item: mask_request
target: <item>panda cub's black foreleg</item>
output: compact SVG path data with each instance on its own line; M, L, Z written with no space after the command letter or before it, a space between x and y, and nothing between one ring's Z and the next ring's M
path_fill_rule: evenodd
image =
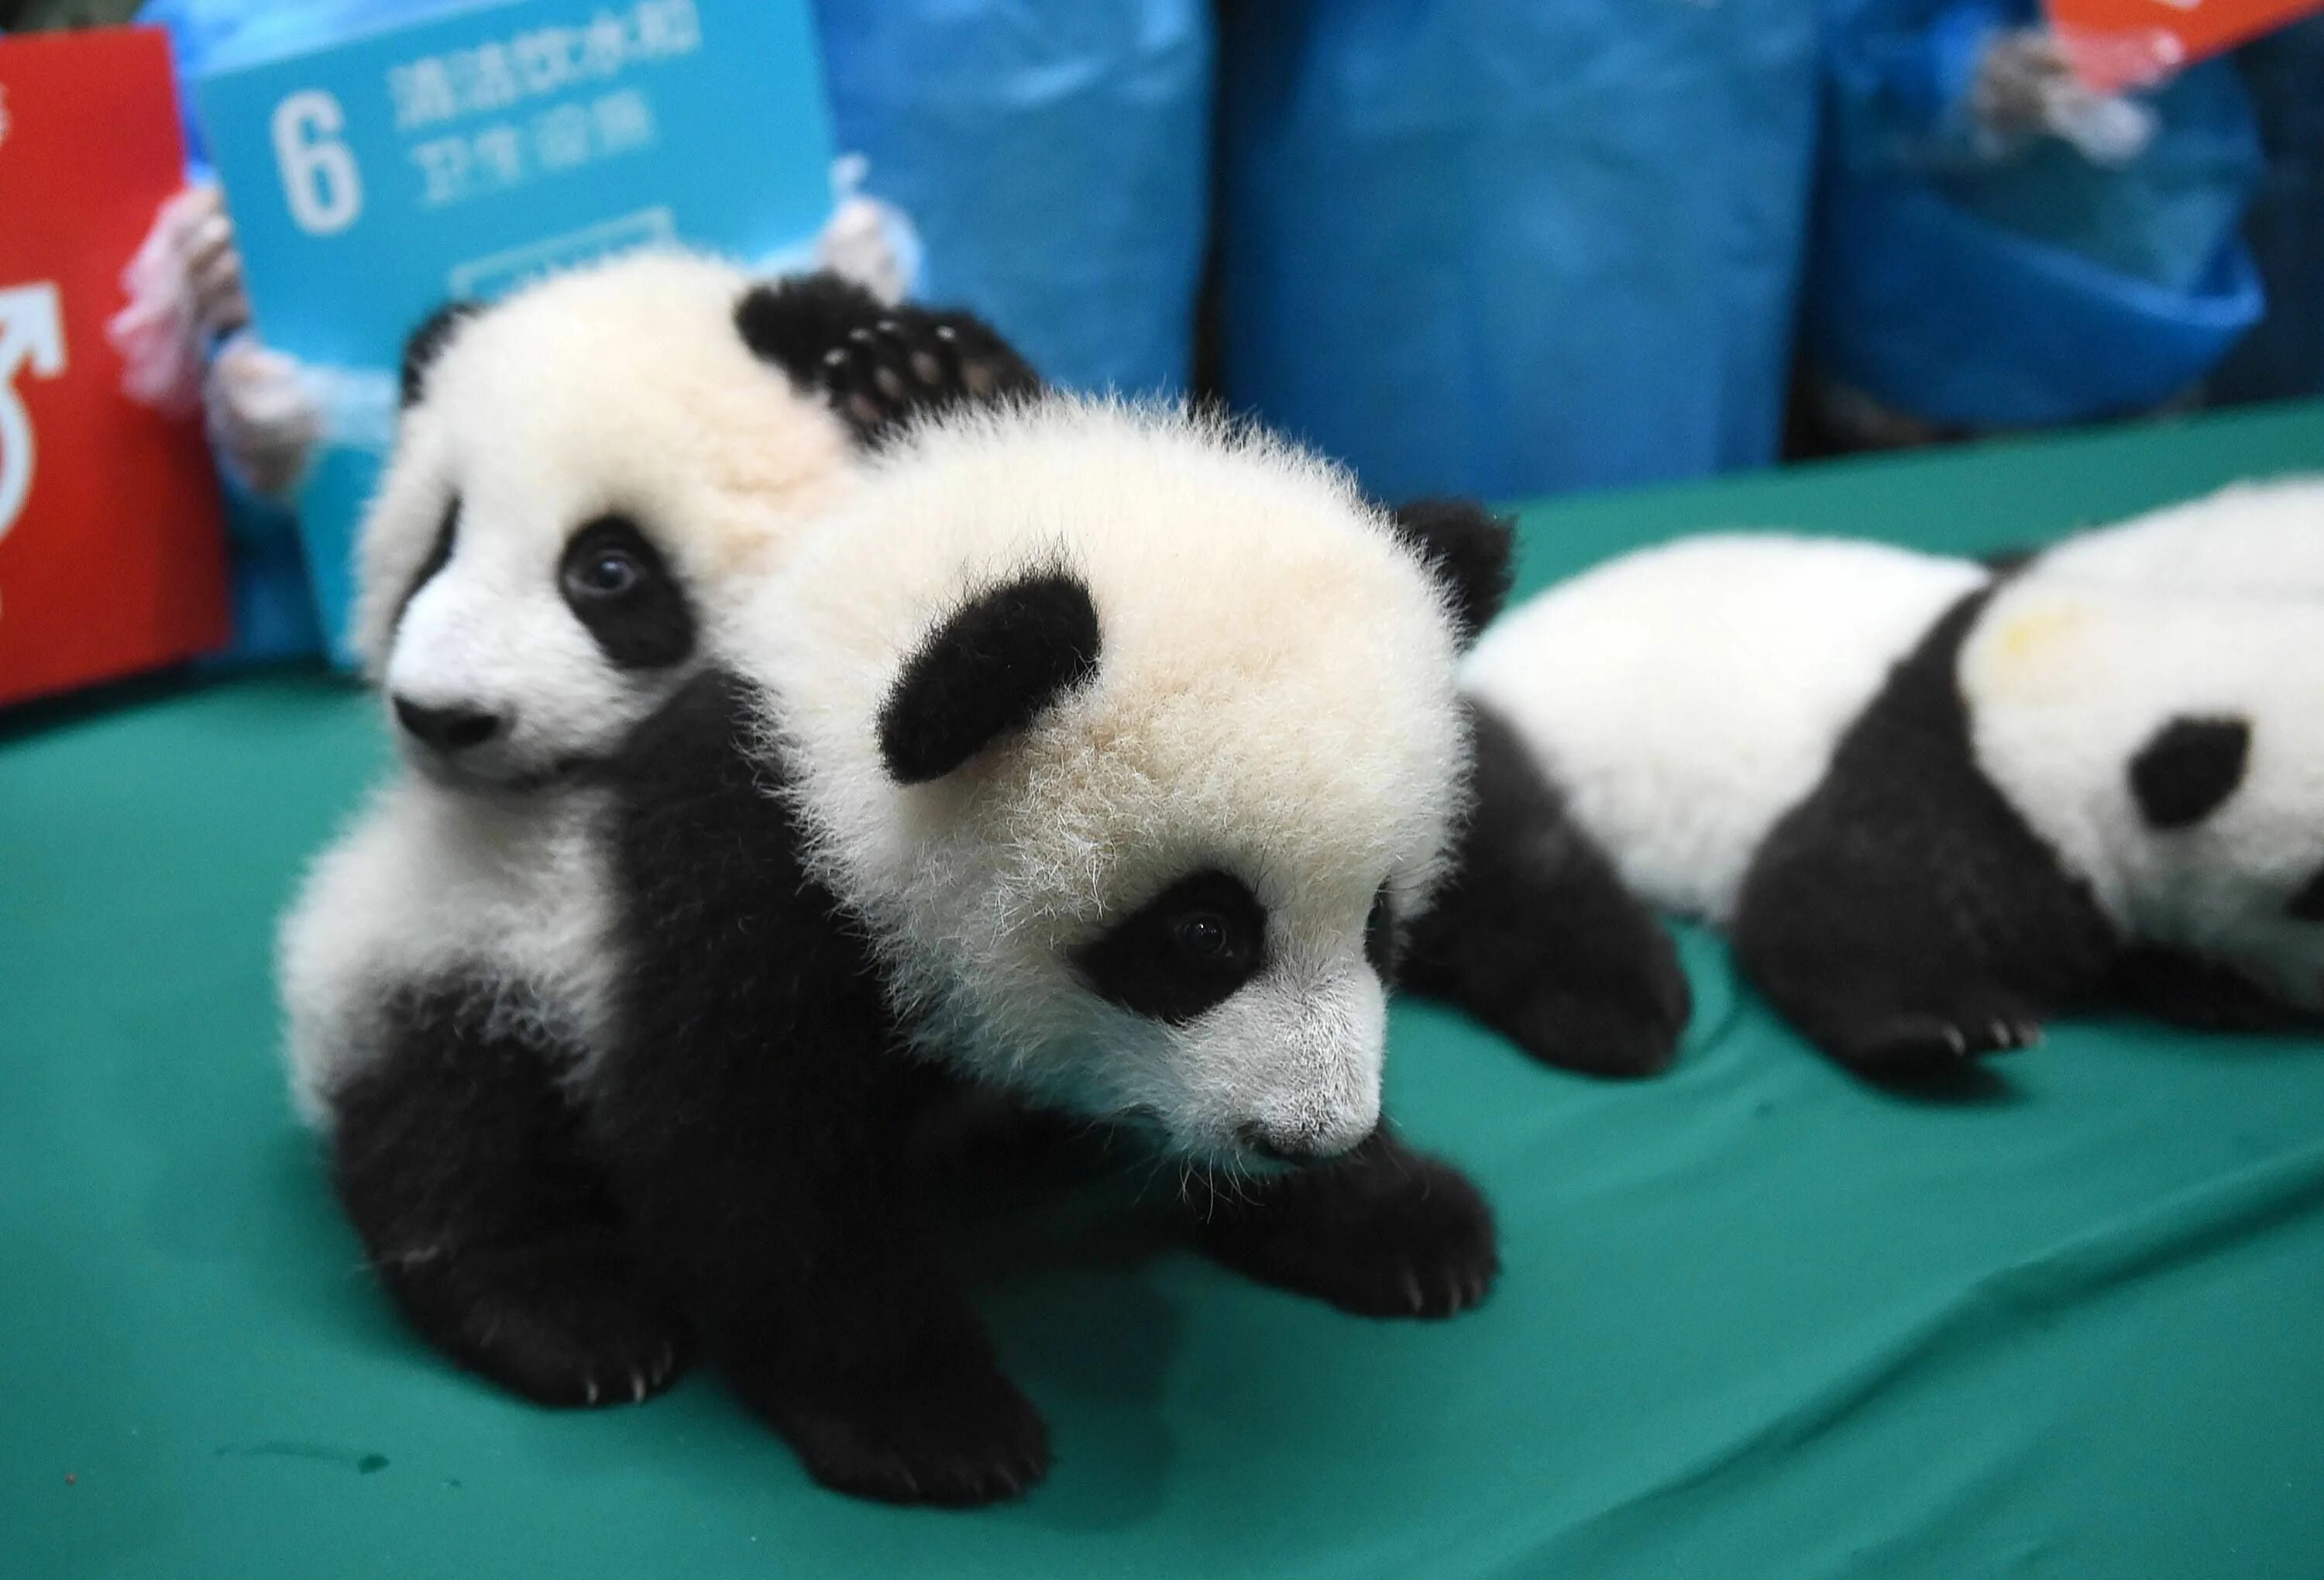
M2095 995L2117 953L2111 927L2096 903L1977 767L1955 661L1988 594L1962 599L1893 671L1875 700L1841 738L1824 778L1806 799L1780 819L1755 855L1738 901L1731 938L1740 966L1781 1012L1831 1057L1874 1079L1917 1078L1957 1068L1969 1058L2027 1045L2046 1016Z
M1623 883L1609 860L1577 827L1508 723L1473 701L1466 704L1475 750L1475 804L1454 848L1451 871L1426 913L1415 919L1398 970L1399 984L1462 1008L1545 1063L1598 1076L1652 1076L1670 1066L1689 1017L1692 995L1670 938Z
M520 1394L547 1406L586 1406L639 1401L667 1387L683 1370L691 1343L683 1322L641 1277L555 1056L488 1027L484 988L455 982L403 991L386 1007L387 1048L333 1093L332 1171L335 1187L384 1286L410 1323L443 1354Z
M1050 1460L1044 1420L1002 1370L977 1314L936 1251L906 1147L924 1115L927 1073L902 1052L865 938L808 873L771 765L749 753L750 713L737 683L713 671L696 679L644 727L623 760L615 848L627 914L620 1025L590 1083L590 1102L625 1213L737 1394L790 1442L815 1479L844 1492L891 1501L967 1505L1013 1496L1041 1479Z
M1188 1200L1197 1243L1215 1260L1258 1280L1327 1301L1351 1313L1381 1317L1443 1318L1480 1305L1499 1272L1496 1230L1489 1206L1473 1184L1452 1165L1410 1149L1385 1123L1345 1156L1283 1174L1194 1181Z

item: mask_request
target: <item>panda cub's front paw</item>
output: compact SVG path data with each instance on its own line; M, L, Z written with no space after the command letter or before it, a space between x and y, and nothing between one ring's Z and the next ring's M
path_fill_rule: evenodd
M1907 1081L1943 1076L1985 1056L2034 1047L2043 1036L2040 1021L2018 1005L1997 1003L1953 1013L1902 1011L1872 1017L1835 1030L1831 1050L1842 1063L1876 1080Z
M1409 1150L1383 1129L1345 1158L1243 1185L1239 1192L1223 1193L1196 1223L1196 1234L1209 1255L1253 1279L1319 1298L1360 1316L1433 1319L1451 1317L1482 1303L1499 1270L1496 1229L1489 1207L1473 1184L1449 1163Z
M970 1507L1018 1497L1044 1479L1052 1462L1047 1428L1037 1409L997 1367L986 1365L950 1375L872 1383L788 1404L773 1412L776 1425L816 1481L842 1492L891 1503Z
M918 415L958 404L1032 393L1038 385L1033 372L998 336L970 315L899 308L872 324L850 330L844 344L825 351L817 373L834 406L865 440L874 440Z

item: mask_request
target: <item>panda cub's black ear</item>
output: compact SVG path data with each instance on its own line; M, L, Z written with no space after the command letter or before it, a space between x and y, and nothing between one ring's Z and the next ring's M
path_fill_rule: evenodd
M1460 499L1426 499L1409 503L1392 513L1397 531L1448 593L1462 644L1467 647L1499 611L1510 589L1513 576L1514 522L1490 513L1473 501Z
M878 723L879 747L890 777L905 785L927 782L952 772L1001 736L1024 729L1059 698L1084 682L1096 670L1102 644L1097 614L1087 586L1069 570L1049 568L981 590L943 619L907 661L882 706Z
M2128 770L2130 787L2146 824L2161 831L2184 828L2202 820L2231 796L2243 781L2248 757L2252 730L2242 717L2179 717L2171 720L2134 756Z
M484 304L474 300L456 299L438 305L409 334L403 348L400 374L400 405L406 410L416 402L421 392L427 369L437 360L461 325L482 311Z

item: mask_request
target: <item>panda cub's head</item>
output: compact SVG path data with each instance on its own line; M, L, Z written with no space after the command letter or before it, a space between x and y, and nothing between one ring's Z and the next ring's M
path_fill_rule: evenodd
M1379 1121L1386 987L1399 929L1429 898L1467 794L1467 743L1455 697L1455 661L1506 587L1508 530L1473 507L1443 503L1392 515L1368 504L1340 471L1258 434L1167 412L1057 399L921 429L808 545L749 622L753 660L820 875L870 927L901 1008L931 1049L1046 1101L1093 1116L1148 1118L1179 1150L1232 1163L1326 1158L1355 1146Z
M362 531L356 637L405 757L430 778L462 788L515 794L558 782L602 757L691 671L733 587L775 562L793 522L830 504L851 466L850 431L827 405L746 345L736 310L753 285L742 273L703 258L639 254L550 278L489 308L447 307L421 327L407 351L398 447Z
M2324 599L2088 583L2042 570L2002 586L1964 648L1959 671L1979 765L2094 894L2127 940L2181 950L2227 966L2284 1003L2308 1012L2324 1010Z

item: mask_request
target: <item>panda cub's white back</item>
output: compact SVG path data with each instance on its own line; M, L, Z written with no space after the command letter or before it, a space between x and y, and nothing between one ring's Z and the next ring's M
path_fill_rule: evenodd
M1565 797L1570 814L1612 856L1630 887L1656 905L1722 922L1729 917L1752 856L1776 819L1817 784L1842 733L1863 710L1896 661L1947 608L1987 577L1975 564L1870 542L1765 533L1710 534L1628 554L1529 599L1486 633L1463 669L1462 688L1509 723Z

